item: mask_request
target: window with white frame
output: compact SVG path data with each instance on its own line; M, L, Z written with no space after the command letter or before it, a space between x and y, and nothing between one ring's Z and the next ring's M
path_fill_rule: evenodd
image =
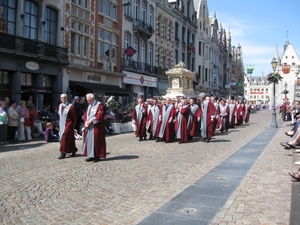
M146 8L147 6L145 2L143 2L142 5L142 18L141 19L145 22L147 22L146 11L147 9Z
M70 52L74 55L82 57L88 58L89 54L89 39L90 41L89 33L89 29L88 25L82 23L78 21L71 21L71 35Z
M153 27L154 24L153 20L154 22L154 10L152 6L150 6L149 13L149 22L152 27Z
M153 44L151 43L149 43L148 56L148 62L152 67L153 65Z
M134 16L133 14L134 19L139 19L139 0L134 0Z
M116 63L116 56L115 58L117 47L117 34L111 32L111 31L100 29L102 28L98 28L98 46L97 53L98 61L103 61L112 62Z
M131 34L127 32L125 32L124 39L124 48L126 49L130 46L131 42Z
M138 45L138 40L136 36L135 35L133 42L133 46L134 44L133 48L136 50L136 54L134 54L133 59L136 61L138 61L139 50Z
M141 43L141 58L140 56L141 61L140 62L144 63L146 58L146 45L144 40L142 40Z

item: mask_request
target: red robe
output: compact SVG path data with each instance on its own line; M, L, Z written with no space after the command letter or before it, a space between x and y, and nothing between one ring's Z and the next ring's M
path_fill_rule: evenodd
M236 127L235 126L235 122L237 113L236 105L234 104L229 104L229 126L232 128ZM234 105L233 107L231 106Z
M155 111L154 113L153 108L154 107L153 105L149 111L147 120L149 124L149 128L147 130L155 139L156 137L156 132L158 120L158 118L155 118L155 114L158 112ZM155 108L156 111L157 109L159 113L160 107L161 106L156 105Z
M167 119L168 120L164 121L163 117L164 118L166 111L165 112L166 105L162 105L160 109L158 125L156 131L156 137L163 139L168 142L169 142L173 141L174 137L174 121L176 113L175 107L171 104L167 107L171 107L173 108L170 108L169 115L168 114ZM166 122L165 125L165 129L163 129L163 122Z
M243 124L244 110L245 112L244 105L242 104L238 104L236 108L237 108L237 119L236 117L237 122L236 125L241 125Z
M189 127L187 127L188 131L188 135L192 137L193 137L197 134L198 124L199 123L198 118L200 119L202 115L202 110L200 106L199 105L195 112L194 114L193 114L190 109L190 116L189 114L190 119L188 120L192 120L189 123Z
M147 120L148 110L147 105L144 104L141 110L142 110L142 113L140 121L138 118L138 113L141 113L139 112L138 111L140 106L139 105L135 106L135 108L132 113L132 118L135 122L136 131L135 133L136 137L145 138L146 136L146 128Z
M190 108L187 106L185 107L183 107L177 108L177 115L175 123L175 127L176 139L183 141L181 142L186 142L188 138L187 125ZM180 131L180 138L177 137L178 134L177 133L179 129ZM179 117L179 115L180 114L183 116ZM180 128L179 126L180 124Z
M249 104L247 105L245 105L245 120L244 118L245 122L246 123L250 122L249 121L251 110L251 105Z
M218 115L219 115L218 119L218 123L219 129L222 133L225 129L227 131L229 128L229 106L227 105L225 105L225 113L222 113L221 111L221 107L223 106L219 106L218 111Z
M91 146L93 146L94 154L94 157L102 158L106 158L106 150L105 129L105 117L104 106L101 104L99 104L98 107L92 107L92 112L94 116L90 120L94 121L92 127L90 126L92 128L87 128L84 132L84 141L82 155L84 156L88 156L88 152L87 149ZM87 108L84 113L84 119L83 117L84 122L88 121L88 111L90 107L87 107ZM88 132L91 132L92 139L89 139L85 140L88 134L89 136ZM88 142L93 140L93 145L92 144Z
M77 152L77 149L75 145L74 131L77 115L75 107L73 105L67 104L62 111L62 105L59 106L59 109L60 123L64 123L64 130L62 130L62 126L60 126L60 151L62 154L69 153L73 153ZM67 115L63 114L64 110L68 111ZM66 108L70 107L69 108L69 109Z
M206 123L207 125L207 138L212 138L210 137L214 136L214 132L215 128L214 126L215 120L215 108L214 104L210 101L209 100L207 111Z

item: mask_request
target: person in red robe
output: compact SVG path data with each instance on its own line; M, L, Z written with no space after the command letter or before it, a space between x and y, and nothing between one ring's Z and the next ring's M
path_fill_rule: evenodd
M236 125L238 126L243 124L244 110L245 112L244 105L243 103L242 105L242 101L238 101L236 106L237 110Z
M142 98L138 98L138 103L132 113L132 120L135 125L136 129L136 131L135 133L136 137L139 137L139 141L146 140L146 130L147 120L148 110L147 105L143 103L143 99Z
M215 112L215 108L209 97L204 97L206 96L205 93L200 93L199 95L201 103L202 110L201 125L201 132L202 140L206 142L207 143L209 143L211 139L214 134L214 126Z
M220 104L218 108L218 115L219 115L218 119L218 123L219 129L221 132L222 134L225 130L227 132L229 128L229 106L225 104L225 100L223 99L221 99L220 102Z
M165 99L165 104L162 105L160 109L159 115L159 119L158 124L156 131L156 142L158 142L162 140L165 140L166 142L170 142L174 140L174 121L176 112L173 104L171 104L171 100L169 97Z
M60 97L62 103L59 106L59 123L60 131L59 129L60 145L60 151L61 153L58 159L63 159L65 158L67 153L71 153L71 157L76 155L77 149L75 145L74 131L77 115L75 107L70 103L67 100L67 95L63 93Z
M249 101L246 101L245 107L245 111L244 118L245 123L248 123L249 121L251 110L251 103L250 105Z
M149 126L147 131L150 133L150 138L148 139L156 138L156 132L158 120L160 107L158 104L158 101L155 97L152 102L152 106L148 106L148 116L147 120L148 122L148 126Z
M194 99L190 99L190 107L188 121L187 127L188 133L188 139L190 139L190 140L197 134L198 124L200 121L201 115L202 117L202 112L201 107L200 107L196 104L196 100Z
M237 112L236 105L234 101L235 100L230 100L229 107L229 127L233 128L235 127L236 119Z
M87 157L86 161L89 162L93 161L96 162L100 161L100 158L106 158L106 151L105 128L105 114L104 105L100 102L96 100L93 93L86 94L86 99L89 105L85 111L83 119L84 119L83 137L82 155Z
M190 108L189 107L186 103L186 100L182 99L180 102L177 106L176 111L177 115L175 123L175 137L177 140L179 144L187 142L188 137L187 126L188 119L189 115Z

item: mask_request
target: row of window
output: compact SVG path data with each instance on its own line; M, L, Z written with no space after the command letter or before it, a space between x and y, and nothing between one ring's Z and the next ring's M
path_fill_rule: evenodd
M117 6L115 0L114 2L107 0L98 0L98 11L100 14L104 14L105 16L110 18L114 20L117 20Z
M21 73L21 85L24 86L32 86L33 84L33 74ZM0 84L2 85L6 85L10 84L10 77L8 72L6 71L1 71L0 69ZM43 78L43 87L51 87L52 83L51 80L51 76L44 75Z
M140 19L149 24L153 27L154 25L154 7L152 6L148 6L146 1L134 0L127 0L124 5L123 7L124 11L124 15L126 15L131 17L134 19ZM98 0L100 1L102 0Z
M48 7L45 8L45 16L42 21L39 21L39 9L38 11L39 6L36 2L25 0L24 3L24 14L21 14L21 18L23 19L23 37L36 40L39 34L39 23L41 22L44 26L44 34L45 42L54 45L56 45L57 36L56 38L57 30L58 13L55 9ZM2 13L0 10L0 19L2 16L3 22L2 20L2 25L0 31L3 32L14 35L16 35L16 29L18 20L17 19L17 10L18 12L17 4L17 0L1 0Z

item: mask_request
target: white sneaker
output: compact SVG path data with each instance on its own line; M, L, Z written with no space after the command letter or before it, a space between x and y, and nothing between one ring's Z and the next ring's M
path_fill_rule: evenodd
M299 153L300 153L300 149L296 149L292 152Z
M297 161L293 163L296 165L300 165L300 161Z

